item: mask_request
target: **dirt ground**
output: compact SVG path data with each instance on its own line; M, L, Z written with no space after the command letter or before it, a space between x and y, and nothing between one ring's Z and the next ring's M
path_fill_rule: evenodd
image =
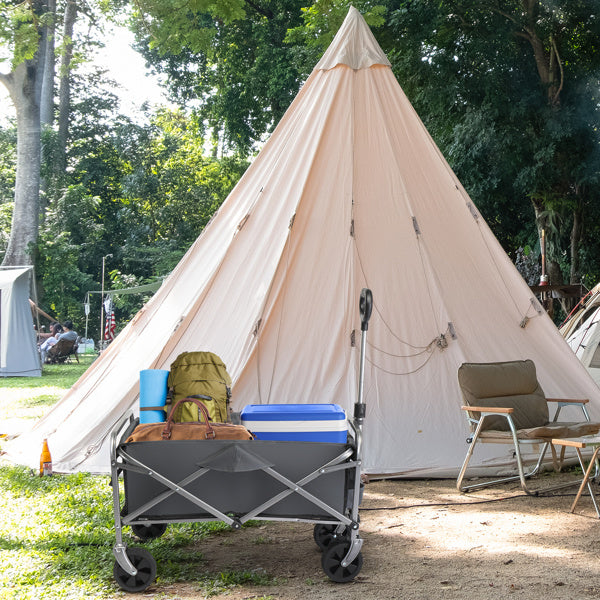
M536 600L597 598L600 594L600 523L588 495L581 498L573 515L569 511L578 487L568 488L555 497L530 497L523 494L518 486L501 486L464 495L456 492L454 480L386 480L367 483L361 511L361 536L363 540L363 569L352 583L335 584L325 576L320 566L321 554L313 540L311 524L274 522L210 538L201 545L208 571L253 570L278 578L276 585L235 588L210 598L234 600L269 598L280 600L322 600L332 598L352 600L400 599L404 600L517 598ZM142 594L126 596L133 598L201 598L205 595L194 584L160 585L160 579ZM548 484L576 479L573 472L539 478L537 483Z

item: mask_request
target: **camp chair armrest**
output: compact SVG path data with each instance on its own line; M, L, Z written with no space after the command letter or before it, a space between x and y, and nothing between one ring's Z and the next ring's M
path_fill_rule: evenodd
M573 399L551 398L546 398L547 403L548 402L566 403L575 404L587 404L589 401L589 399Z
M491 413L504 414L510 414L514 412L514 408L498 407L488 407L466 406L461 406L462 410L473 412Z

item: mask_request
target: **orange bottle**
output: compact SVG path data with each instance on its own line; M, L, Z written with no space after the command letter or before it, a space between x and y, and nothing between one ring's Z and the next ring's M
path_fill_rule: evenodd
M48 476L52 475L52 461L47 439L43 439L43 445L42 452L40 458L40 467L39 476Z

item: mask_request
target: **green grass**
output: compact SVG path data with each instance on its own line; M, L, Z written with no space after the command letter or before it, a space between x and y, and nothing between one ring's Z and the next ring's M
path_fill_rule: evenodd
M63 475L40 478L29 469L0 461L0 600L111 599L125 596L114 581L112 572L114 561L112 550L115 542L114 519L112 511L112 490L108 477L85 474ZM244 571L228 571L207 574L204 558L197 548L199 540L216 532L228 536L230 529L222 522L172 524L161 538L143 543L158 562L158 575L154 589L160 594L160 586L181 582L193 582L203 597L218 595L233 587L273 584L275 580L267 574ZM55 404L91 363L91 358L85 356L80 364L45 366L42 377L0 379L0 433L12 433L1 429L3 419L27 422L40 416ZM128 546L141 544L126 526L123 540Z
M32 475L28 468L5 466L0 469L0 485L3 490L0 503L3 518L0 524L0 599L67 598L97 598L110 592L111 541L110 498L107 478L79 474L63 477L41 478Z
M72 386L73 384L90 365L97 355L89 354L79 356L79 363L73 362L62 364L47 364L43 365L42 377L11 377L0 379L0 388L5 389L16 389L46 387L58 387L65 390Z
M0 434L10 434L12 431L5 431L5 423L15 419L22 420L24 425L30 426L33 421L38 419L48 411L80 377L95 359L95 355L85 355L80 357L80 362L61 365L44 365L42 376L38 377L20 377L0 378Z
M22 467L4 466L0 468L0 486L3 491L0 501L0 511L4 518L0 522L0 599L106 598L118 591L111 571L114 563L112 548L115 542L111 490L108 477L80 474L42 478L31 474L30 470ZM265 585L274 581L268 575L245 572L228 572L198 575L204 572L202 553L194 549L195 543L211 533L228 530L222 522L172 524L163 537L144 543L159 565L158 585L186 581L196 581L204 592L213 595L237 585ZM126 527L124 540L129 546L139 544Z

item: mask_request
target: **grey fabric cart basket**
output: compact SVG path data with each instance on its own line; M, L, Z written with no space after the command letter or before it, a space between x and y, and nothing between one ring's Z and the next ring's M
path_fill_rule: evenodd
M151 585L157 574L157 564L148 550L142 547L127 547L123 540L123 526L129 525L140 539L147 540L161 536L170 523L219 520L238 530L249 520L289 521L314 523L314 540L322 551L321 563L324 571L331 580L342 583L352 581L362 568L362 539L359 534L359 507L362 489L360 476L362 443L362 428L365 412L363 397L364 356L368 323L372 308L372 296L369 289L361 292L360 305L362 335L359 390L354 417L348 419L349 429L348 444L289 441L242 440L192 440L125 443L139 421L131 414L124 417L111 433L111 468L116 542L113 549L115 560L113 572L118 585L127 592L141 592ZM122 505L119 490L119 478L123 475L124 501Z

